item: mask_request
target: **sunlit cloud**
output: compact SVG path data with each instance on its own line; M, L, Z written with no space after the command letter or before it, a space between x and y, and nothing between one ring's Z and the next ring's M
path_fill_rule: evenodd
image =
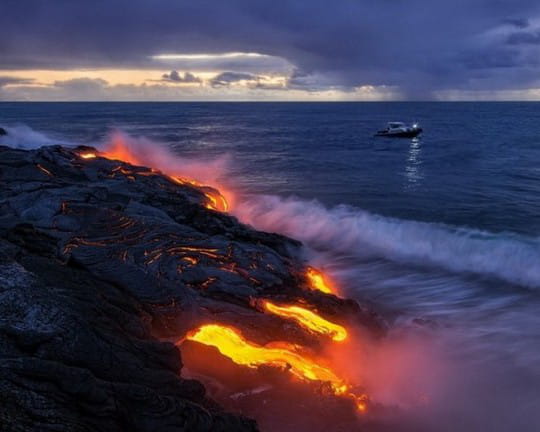
M211 60L234 59L264 58L268 58L273 57L268 55L252 52L225 52L227 53L209 54L205 53L189 54L163 54L151 56L152 59L157 60Z
M298 70L273 72L273 70L253 71L242 69L207 70L203 69L164 69L100 69L60 70L0 70L0 100L84 100L161 101L202 101L217 100L224 101L249 100L272 101L276 100L295 101L376 101L401 100L407 97L399 86L384 85L338 86L332 76L314 73L310 74ZM438 100L540 100L539 85L531 88L499 90L499 91L461 88L435 91L432 98Z
M22 71L12 72L0 70L0 75L5 85L0 88L0 100L83 101L87 100L122 101L241 101L252 100L269 101L372 100L387 100L400 98L399 92L394 87L374 86L364 86L348 89L324 86L316 86L312 81L308 87L298 83L291 87L291 76L281 74L256 74L245 72L196 72L170 70L170 72L156 71L101 70L85 71Z
M176 70L213 72L218 73L226 72L260 74L277 74L288 75L297 67L284 57L270 55L254 52L223 52L221 53L171 53L159 54L148 58L154 67L158 65L165 65Z

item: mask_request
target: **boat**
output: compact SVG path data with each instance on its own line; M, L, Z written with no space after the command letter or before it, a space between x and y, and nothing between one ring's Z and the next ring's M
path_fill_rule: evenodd
M418 136L423 131L421 127L416 123L410 126L409 126L402 122L388 122L386 129L378 131L374 136L384 137L407 138L413 138Z

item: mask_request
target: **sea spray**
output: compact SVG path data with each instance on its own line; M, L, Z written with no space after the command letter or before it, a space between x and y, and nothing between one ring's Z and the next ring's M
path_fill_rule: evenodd
M291 236L303 242L314 251L332 253L336 255L353 255L359 258L382 258L397 262L422 266L435 266L451 272L466 272L499 278L508 282L531 288L540 288L540 239L508 233L496 234L472 229L452 227L447 225L404 220L380 216L366 211L343 205L329 209L316 201L306 201L295 198L286 198L258 195L241 200L233 211L241 220L254 226L258 229L277 232Z
M56 145L72 146L73 144L67 141L55 138L37 131L23 124L8 126L2 126L4 130L8 133L0 137L0 145L4 145L12 148L28 150L35 149L43 146Z

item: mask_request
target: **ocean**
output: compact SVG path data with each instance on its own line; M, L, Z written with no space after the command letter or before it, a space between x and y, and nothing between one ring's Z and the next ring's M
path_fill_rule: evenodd
M9 131L0 144L25 148L53 144L101 146L117 133L126 140L169 149L178 156L216 167L215 177L237 196L231 212L254 227L293 236L305 243L308 259L327 272L343 294L377 305L391 323L389 336L384 342L364 347L352 361L358 362L359 375L374 399L384 405L399 407L396 430L457 431L540 431L540 132L540 103L450 103L412 102L408 103L0 103L0 125ZM425 133L418 139L387 139L372 136L389 121L419 122Z

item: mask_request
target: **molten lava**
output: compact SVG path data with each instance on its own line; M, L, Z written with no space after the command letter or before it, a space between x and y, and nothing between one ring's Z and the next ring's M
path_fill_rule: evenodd
M179 184L188 184L201 189L207 200L205 206L209 209L226 213L229 209L229 204L226 198L216 189L207 187L196 180L184 178L176 173L165 173L171 180ZM118 160L129 163L133 165L146 165L144 158L139 157L126 143L120 136L114 136L107 148L99 155L105 158L114 160ZM97 154L93 152L85 152L78 155L84 159L89 159L96 158ZM121 168L122 173L124 173Z
M195 180L183 178L184 177L177 176L171 175L173 176L169 176L170 179L179 184L183 184L181 185L188 184L194 186L200 187L203 186L203 185Z
M332 294L335 292L332 289L328 284L323 275L320 271L309 266L306 275L308 279L313 290L318 290L325 293Z
M204 194L207 199L206 208L217 211L225 212L228 211L229 207L228 203L224 196L216 190L210 191L204 191ZM189 179L184 178L179 176L169 176L170 179L177 183L182 185L187 184L200 188L204 188L205 186L195 180Z
M321 383L320 389L324 390L325 396L331 395L353 401L360 412L365 412L369 399L328 366L321 354L316 354L297 345L282 341L259 345L245 338L240 331L232 327L216 324L205 324L188 333L185 339L203 345L216 348L219 353L238 365L255 369L262 365L275 367L303 382ZM228 201L218 190L179 174L178 167L163 162L164 158L152 158L148 152L142 153L130 147L122 137L118 135L113 137L107 147L99 153L87 151L78 154L83 159L104 158L141 166L154 165L152 170L139 172L121 164L113 170L112 175L117 172L134 181L140 175L154 175L163 173L173 183L196 187L205 197L204 205L211 210L227 212L230 206ZM309 309L294 305L279 305L266 301L262 301L264 311L295 322L309 333L326 337L335 342L344 342L348 337L347 329L322 317ZM159 249L148 254L145 263L149 266L157 262L162 254L179 256L178 272L186 271L208 257L221 263L222 270L239 274L255 284L261 283L241 269L236 268L236 264L228 262L224 255L220 255L218 250L192 246L177 246ZM306 275L310 288L328 294L335 294L335 291L319 270L308 267ZM213 276L192 285L202 292L209 290L218 279ZM198 176L206 170L206 166L198 167L188 175ZM38 168L48 175L53 174L38 164ZM214 182L214 177L205 177L207 181ZM85 239L76 239L81 244L85 244ZM273 269L272 265L268 263L268 268ZM127 259L124 253L122 260Z
M218 192L217 191L214 193L205 193L206 198L210 201L209 202L206 206L207 208L218 211L224 212L228 211L228 203L224 197Z
M347 337L347 331L344 327L329 321L309 310L298 306L280 306L265 300L263 304L265 310L269 312L285 318L291 319L310 331L315 333L328 336L337 342L343 342Z
M352 393L348 384L327 367L321 365L313 359L299 353L295 345L283 342L269 344L261 346L246 340L239 331L233 328L216 324L204 325L189 333L185 339L217 348L220 353L238 364L253 368L263 365L269 365L285 369L298 378L308 381L318 381L328 383L333 393L337 396L353 399L360 412L366 410L367 397L363 395L357 395Z
M96 153L90 152L86 153L81 153L79 156L84 159L92 159L97 157Z
M54 175L48 169L44 168L41 164L36 164L37 168L48 176L52 177Z
M215 347L224 355L232 359L235 363L251 367L255 367L265 364L289 369L292 374L300 378L315 381L329 382L335 390L342 389L344 384L332 371L295 352L293 344L282 343L275 346L259 346L248 341L236 330L232 328L215 324L209 324L201 327L189 335L187 339Z

